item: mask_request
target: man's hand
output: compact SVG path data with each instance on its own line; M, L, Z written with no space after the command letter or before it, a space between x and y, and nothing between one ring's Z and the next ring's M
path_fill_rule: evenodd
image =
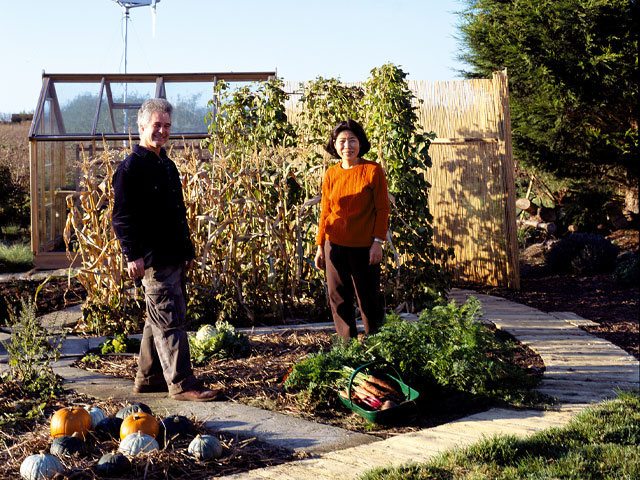
M369 256L369 265L375 265L381 262L382 258L382 244L378 242L374 241L370 247Z
M127 263L127 267L128 273L131 278L140 278L144 277L145 268L144 267L144 260L142 257Z

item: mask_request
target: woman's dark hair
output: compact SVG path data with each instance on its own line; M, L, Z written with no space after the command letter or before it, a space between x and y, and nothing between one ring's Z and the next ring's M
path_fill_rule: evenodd
M324 149L334 158L340 158L335 147L335 142L339 134L344 131L351 131L358 139L360 146L358 156L360 157L369 152L371 146L361 125L353 119L350 119L340 122L335 126L331 132L329 140Z

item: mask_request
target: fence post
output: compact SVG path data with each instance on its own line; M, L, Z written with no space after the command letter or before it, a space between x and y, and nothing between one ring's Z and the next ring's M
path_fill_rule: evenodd
M498 133L498 146L501 157L503 200L505 217L506 251L507 256L506 271L508 288L520 290L519 261L517 234L515 201L516 201L514 173L515 169L511 141L511 127L507 68L502 71L493 73L492 81L495 94Z

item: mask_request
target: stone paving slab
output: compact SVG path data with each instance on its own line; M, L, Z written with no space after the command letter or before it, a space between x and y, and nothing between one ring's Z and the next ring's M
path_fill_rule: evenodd
M233 402L182 402L171 399L165 393L132 394L133 381L104 375L97 373L71 367L70 364L75 360L70 358L56 364L54 371L65 379L65 386L95 398L108 398L124 402L140 401L147 404L157 415L181 414L190 417L195 417L204 422L205 427L213 431L222 431L248 438L254 438L278 447L300 452L319 453L378 441L377 437L350 431L327 425L305 421L298 418Z

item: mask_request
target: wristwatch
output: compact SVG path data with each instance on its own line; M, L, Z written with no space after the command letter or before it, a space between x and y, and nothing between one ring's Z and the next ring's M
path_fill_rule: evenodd
M373 241L378 243L383 244L384 242L384 240L376 237L374 237Z

